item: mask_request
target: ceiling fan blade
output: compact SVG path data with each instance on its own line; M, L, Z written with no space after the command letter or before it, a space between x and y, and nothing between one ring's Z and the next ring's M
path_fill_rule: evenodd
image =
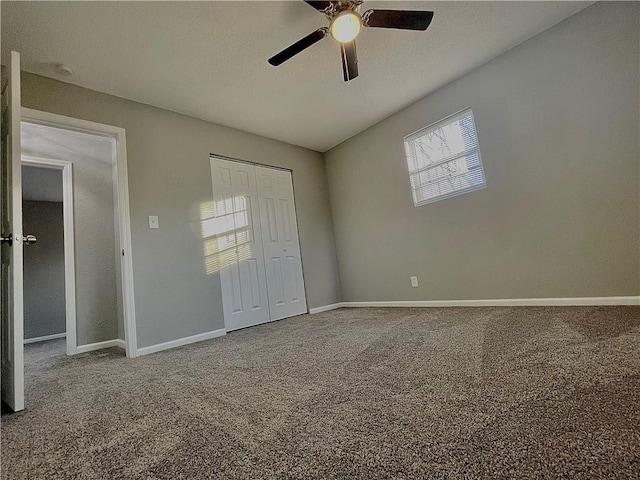
M296 42L272 57L267 62L274 66L278 66L322 39L326 36L328 29L327 27L322 27Z
M434 15L433 11L415 11L393 10L379 10L373 9L366 11L363 15L364 25L369 27L388 28L414 30L426 30L430 24Z
M341 43L341 53L344 81L350 81L358 76L358 62L357 57L355 40L347 43Z
M333 3L330 1L318 1L304 0L305 2L306 3L315 9L322 12L323 11L327 9Z

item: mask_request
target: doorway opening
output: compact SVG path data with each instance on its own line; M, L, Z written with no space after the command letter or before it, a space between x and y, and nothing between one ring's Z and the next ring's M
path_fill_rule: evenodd
M31 253L25 246L24 263L25 270L24 317L25 345L45 340L57 345L64 345L57 337L63 336L60 312L64 312L65 352L69 355L120 346L130 357L135 356L135 331L133 323L132 275L130 261L130 238L128 216L128 197L122 194L126 186L126 172L122 173L121 144L120 129L55 115L24 109L21 127L22 144L24 228L30 231L32 216L40 223L31 229L42 232ZM46 295L38 284L48 275L56 278L55 287L51 281ZM36 267L28 263L33 256L47 260L48 272L43 261ZM62 249L56 235L62 219ZM118 132L104 132L101 127L110 128ZM41 217L48 208L49 218ZM50 200L46 206L44 200Z
M65 225L63 183L63 169L30 163L23 158L22 175L23 213L23 229L35 238L35 244L27 244L23 254L24 276L24 343L29 344L45 342L64 352L67 328L66 321L69 314L67 310L65 276L67 270L65 266ZM70 265L74 265L71 258Z

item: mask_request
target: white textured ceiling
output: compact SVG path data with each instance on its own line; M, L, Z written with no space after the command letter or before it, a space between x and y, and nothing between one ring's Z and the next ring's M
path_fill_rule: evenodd
M343 82L338 45L328 37L278 68L270 66L266 59L327 22L325 17L300 0L276 2L1 2L3 64L11 49L21 52L24 70L159 107L323 152L479 65L586 7L592 2L436 2L366 1L363 7L434 10L434 20L426 32L366 28L357 39L360 76L348 84ZM76 72L70 78L57 74L53 66L57 62L69 65Z

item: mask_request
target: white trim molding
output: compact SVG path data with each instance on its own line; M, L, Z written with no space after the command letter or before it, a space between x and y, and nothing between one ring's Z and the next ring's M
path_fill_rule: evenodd
M324 312L340 308L341 308L345 305L342 302L309 309L309 314L315 314Z
M46 341L61 338L65 338L67 333L63 332L62 333L54 334L26 339L25 337L24 342L24 344L28 344Z
M177 347L186 345L211 339L226 335L226 329L219 329L212 331L203 333L166 342L146 347L139 348L137 351L138 356L146 355Z
M120 339L114 339L90 344L82 345L77 346L76 353L79 354L102 349L114 347L118 347L124 349L126 348L126 344L124 340Z
M462 300L424 301L383 301L361 302L341 302L340 307L469 307L492 306L587 306L610 305L640 305L640 296L613 296L611 297L579 297L557 298L534 298L512 299L496 299Z
M76 305L75 266L74 225L73 182L73 165L70 161L22 155L22 165L61 170L63 183L63 203L64 261L65 283L65 331L68 332L66 346L66 355L72 355L76 353L77 346L76 341Z

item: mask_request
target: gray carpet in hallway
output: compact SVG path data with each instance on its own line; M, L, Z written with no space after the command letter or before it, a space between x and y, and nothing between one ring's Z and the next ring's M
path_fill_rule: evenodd
M469 479L482 478L617 479L640 478L640 307L518 307L508 308L388 309L346 309L298 317L232 333L224 337L129 361L116 349L64 357L63 342L26 346L27 411L2 417L2 479L336 479Z

